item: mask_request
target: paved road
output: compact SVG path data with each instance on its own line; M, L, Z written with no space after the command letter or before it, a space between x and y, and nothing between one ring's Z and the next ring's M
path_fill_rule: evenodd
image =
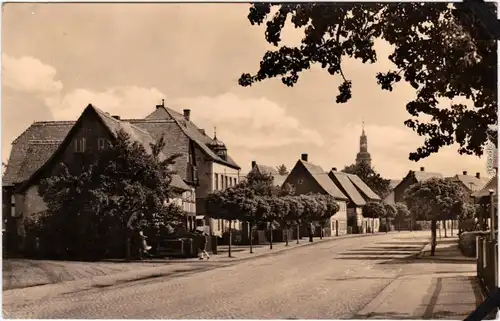
M396 277L403 274L419 274L423 264L408 264L408 256L415 254L427 243L429 232L403 233L334 240L283 252L275 255L238 263L213 265L212 269L178 277L160 277L129 283L68 294L36 301L15 302L4 298L3 314L10 318L121 318L147 319L154 318L185 319L210 319L214 318L261 319L266 318L335 319L352 317L378 294Z

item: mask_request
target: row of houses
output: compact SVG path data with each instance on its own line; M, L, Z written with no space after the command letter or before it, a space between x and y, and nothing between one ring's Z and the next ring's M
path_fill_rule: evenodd
M349 229L352 232L365 232L373 226L376 232L379 228L379 223L377 219L372 224L371 219L363 218L362 213L362 207L369 201L381 201L380 197L367 186L358 176L345 173L333 168L329 171L325 171L322 167L309 161L308 154L302 154L300 159L296 163L288 175L281 175L272 167L258 164L253 160L251 172L254 171L258 173L272 175L274 179L274 183L279 186L289 184L293 186L296 195L312 193L324 194L332 196L339 205L340 210L331 217L327 225L327 230L338 233L339 235L348 233Z

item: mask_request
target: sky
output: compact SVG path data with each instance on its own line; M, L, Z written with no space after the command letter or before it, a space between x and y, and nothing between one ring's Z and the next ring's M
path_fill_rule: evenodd
M147 116L163 98L165 105L179 111L191 109L191 120L211 136L216 125L218 138L226 143L229 153L242 168L243 172L249 171L252 159L263 165L293 167L302 153L307 153L310 161L328 170L332 167L342 168L353 163L359 148L362 120L368 137L368 148L376 171L386 178L401 179L411 170L425 169L451 176L466 171L486 175L486 160L474 156L458 155L456 146L451 146L417 163L408 159L408 154L420 146L424 140L402 123L409 117L404 105L415 97L415 90L406 83L399 83L392 92L382 91L376 82L375 73L394 68L387 58L392 48L382 40L375 43L380 57L374 65L346 59L343 67L344 73L353 83L353 97L347 104L335 104L340 79L317 67L303 73L297 85L291 88L282 84L280 79L267 80L249 87L239 87L237 80L243 72L257 72L263 53L273 48L264 40L264 26L252 26L247 19L249 4L118 4L7 3L3 5L2 32L2 161L8 161L11 142L33 122L45 120L75 120L89 103L113 115L119 115L123 118L138 118ZM303 31L291 27L284 30L285 44L297 44Z

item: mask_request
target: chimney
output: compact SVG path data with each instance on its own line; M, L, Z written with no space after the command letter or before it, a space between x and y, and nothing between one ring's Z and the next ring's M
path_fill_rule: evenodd
M332 169L331 170L335 172L337 171L337 168L336 167L332 167Z
M475 176L476 178L480 179L480 174L478 171Z
M184 118L188 121L190 121L190 109L184 109L183 112Z
M113 115L112 117L115 119L120 120L121 119L119 115Z
M253 169L256 165L256 161L252 161L251 164L251 168Z
M420 171L423 172L425 171L425 167L420 167Z
M465 177L467 175L467 171L463 171L462 173Z
M308 159L308 154L304 153L305 154L301 154L301 159L302 161L306 161L307 163Z
M162 101L160 105L156 105L156 109L161 108L165 107L164 106L164 99L162 99Z
M199 129L199 132L204 135L206 135L206 133L205 129Z

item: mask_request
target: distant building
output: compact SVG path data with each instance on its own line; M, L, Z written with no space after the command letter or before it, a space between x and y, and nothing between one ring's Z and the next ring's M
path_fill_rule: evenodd
M420 171L414 171L410 170L408 173L399 183L394 189L394 199L395 203L402 202L404 201L404 196L407 189L412 185L421 182L425 181L432 178L445 178L441 173L431 172L426 172L424 167L420 167Z
M486 185L490 180L489 178L481 177L479 172L475 174L475 176L470 175L469 176L467 171L463 171L461 175L460 174L450 177L446 178L452 181L461 184L469 193L470 194L476 191L477 191Z
M366 232L367 228L374 226L376 232L379 228L379 223L377 219L372 225L371 219L362 217L362 207L369 201L381 201L380 197L369 188L357 175L340 172L336 168L332 168L328 175L339 189L348 197L347 208L348 226L352 226L353 232Z
M283 184L289 184L294 187L296 196L297 195L312 193L324 194L332 196L336 201L341 209L331 217L326 229L335 234L335 227L338 226L339 234L347 234L347 203L349 199L335 184L324 170L319 166L308 162L308 154L302 154L301 157L290 172Z
M251 169L249 173L255 173L271 175L273 177L273 181L274 185L281 187L286 179L288 175L280 175L276 169L274 167L265 165L257 164L257 162L256 161L252 161L251 165Z
M394 191L395 187L403 180L399 180L391 179L390 182L389 189L390 187L390 192L383 200L384 203L388 204L395 205L395 195Z
M362 162L367 163L371 168L371 157L368 151L368 146L367 137L365 133L364 127L364 123L363 121L362 129L362 133L360 137L360 147L356 157L356 164L358 164Z

